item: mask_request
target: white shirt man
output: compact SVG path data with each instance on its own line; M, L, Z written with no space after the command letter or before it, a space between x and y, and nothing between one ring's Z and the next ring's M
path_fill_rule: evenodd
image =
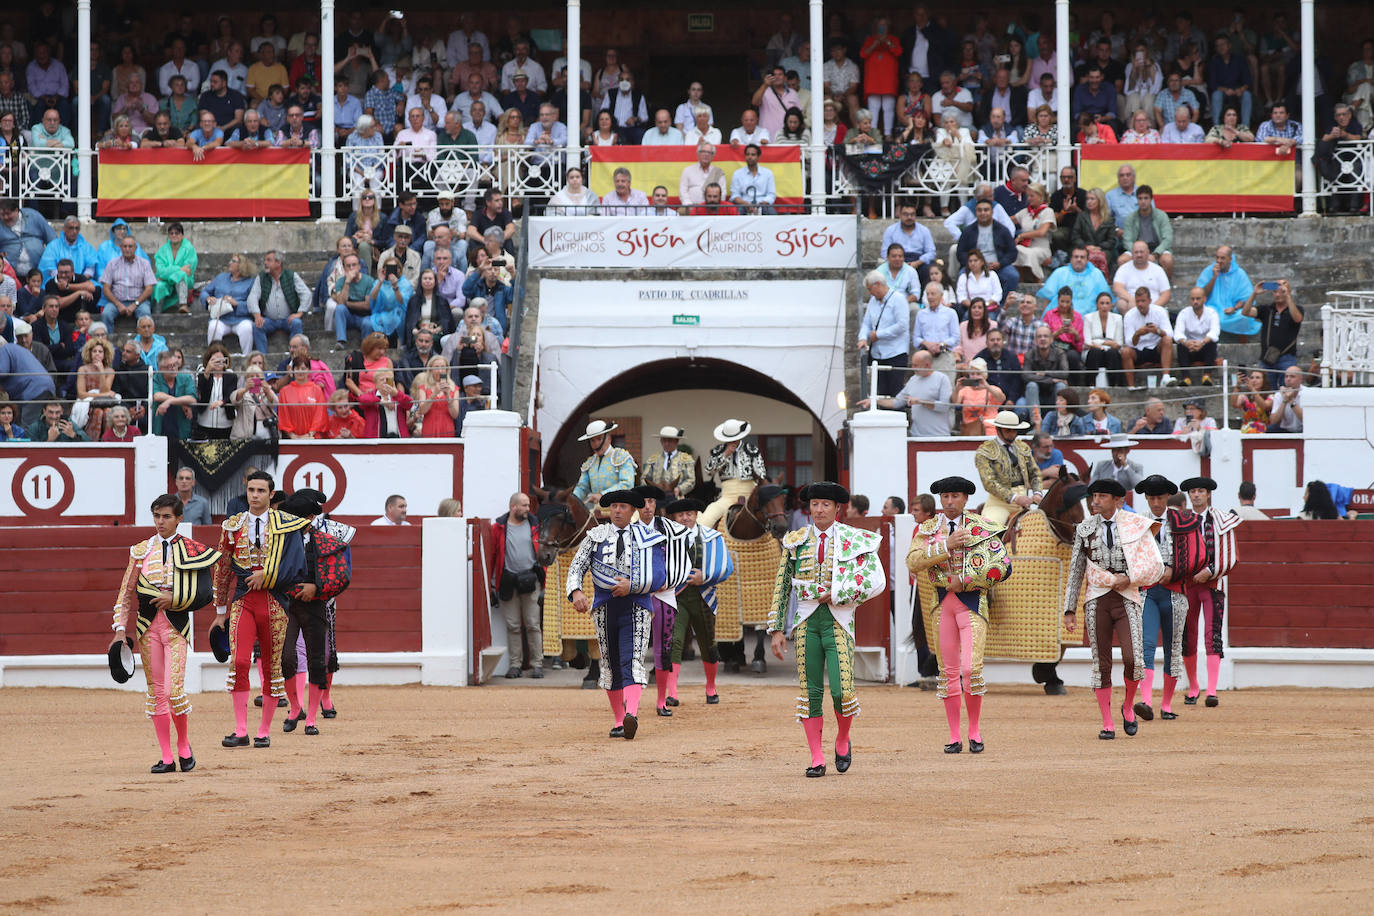
M518 55L506 62L501 71L501 79L500 84L503 92L511 92L515 90L514 79L515 73L522 72L529 77L528 89L535 92L544 93L549 89L545 72L542 66L532 58L526 57L522 62Z
M823 64L823 78L826 85L835 97L843 99L848 91L860 82L860 73L856 64L852 61L845 59L842 64L837 64L833 58Z
M1161 134L1162 143L1205 143L1205 135L1201 127L1191 120L1189 107L1182 105L1175 109L1175 117L1173 121L1165 125Z
M957 243L965 227L977 221L974 206L969 206L970 202L955 208L944 221L943 225ZM994 201L993 206L993 220L1008 230L1015 237L1019 231L1003 207ZM975 189L978 195L975 199L992 199L992 187L988 185L986 195L982 195L982 188Z
M713 163L715 149L711 144L698 146L698 161L684 169L680 178L679 189L679 199L683 206L704 204L704 186L714 183L724 187L725 177L723 171Z
M755 124L754 129L748 132L744 126L735 128L730 135L730 143L733 145L738 144L741 148L750 144L763 145L768 144L771 138L767 130L760 125Z
M1123 311L1133 308L1135 291L1143 286L1151 291L1151 305L1167 306L1172 292L1171 282L1162 268L1149 260L1149 249L1146 243L1137 240L1132 247L1132 260L1118 267L1113 282L1113 290L1117 298L1118 308Z
M412 108L420 108L424 115L424 127L432 131L442 130L445 116L448 110L445 100L440 94L431 92L428 101L424 100L419 93L412 93L407 96L405 109L408 113Z
M708 124L713 123L713 112L710 106L702 101L703 88L700 83L694 82L689 86L688 99L677 106L673 119L675 125L686 135L695 127L695 111L698 107L705 108L708 114Z
M1174 337L1179 342L1201 340L1215 342L1219 342L1220 328L1219 314L1216 310L1205 307L1205 296L1200 296L1194 305L1180 311L1174 323Z
M1123 322L1126 345L1138 351L1157 349L1162 341L1161 335L1148 331L1135 338L1136 332L1146 325L1153 324L1164 334L1172 336L1172 328L1167 311L1159 305L1151 305L1144 314L1138 307L1133 307L1125 314Z
M969 91L961 87L956 87L954 92L947 94L943 88L931 95L932 115L935 123L940 123L944 112L949 111L956 115L960 127L968 129L973 127L972 111L960 109L958 105L964 104L973 105L973 97Z
M235 64L230 64L226 56L212 63L208 72L212 74L217 71L224 71L227 77L226 82L228 88L241 93L246 93L245 87L248 67L240 61Z
M682 132L672 124L667 109L659 109L655 114L655 126L646 131L641 140L641 146L679 146L684 145L684 138Z
M471 120L471 107L474 102L481 101L485 107L484 119L494 123L496 118L502 110L498 99L489 92L478 88L476 95L471 91L475 86L480 87L481 79L479 75L476 80L470 80L469 88L455 97L452 109L461 113L465 122Z
M1048 105L1057 115L1058 103L1058 88L1051 88L1047 94L1042 87L1038 86L1029 92L1027 102L1027 123L1035 123L1035 110L1042 105Z
M584 88L589 86L591 82L593 72L590 63L585 59L581 59L579 68L581 84ZM555 59L550 69L550 72L554 78L567 69L568 63L566 56L561 56Z

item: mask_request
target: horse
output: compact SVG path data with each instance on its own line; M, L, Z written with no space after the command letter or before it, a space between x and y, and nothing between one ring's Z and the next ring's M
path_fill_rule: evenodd
M769 535L779 540L787 531L785 507L785 489L773 484L764 484L755 487L747 499L728 509L724 520L725 532L732 538L738 540L754 540Z
M535 492L539 499L539 504L534 513L539 525L540 547L537 559L540 565L547 567L553 563L557 554L575 548L589 529L596 525L596 520L581 500L573 497L571 488L562 489L552 488L545 490L536 488Z

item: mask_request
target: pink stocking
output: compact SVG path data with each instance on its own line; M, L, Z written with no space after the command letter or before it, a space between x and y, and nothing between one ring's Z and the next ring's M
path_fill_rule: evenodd
M1141 688L1141 701L1148 705L1152 705L1152 701L1153 685L1155 673L1152 666L1144 671L1143 682Z
M1172 712L1172 702L1178 678L1166 674L1164 677L1164 684L1161 703L1161 710L1165 712Z
M1124 684L1125 692L1125 700L1123 716L1124 720L1130 722L1136 721L1133 707L1139 684L1135 681L1127 679Z
M822 747L822 736L823 716L803 718L802 722L811 754L811 766L818 766L824 764L824 757Z
M607 695L613 714L615 727L623 726L626 709L625 710L624 690L608 690Z
M967 708L968 720L968 731L970 741L981 742L980 719L983 695L964 694L964 701Z
M153 722L162 754L162 763L170 764L175 762L172 752L170 735L171 731L170 713L162 713L153 715Z
M836 754L848 754L850 751L850 731L854 717L841 715L837 713L836 717L838 729L835 747Z
M286 689L289 706L288 714L290 718L298 718L302 708L301 698L304 692L302 688L303 674L298 673L287 680Z
M1109 686L1094 689L1102 715L1103 725L1103 729L1107 731L1114 731L1114 725L1111 708L1112 700L1112 688Z
M637 684L629 684L624 689L624 696L625 710L626 714L637 716L642 690L642 686Z
M306 726L314 726L316 723L316 714L320 707L320 700L323 692L321 688L312 683L308 685L308 703L306 709Z
M718 663L707 663L703 662L703 667L706 679L706 696L713 696L717 694L715 683L718 665Z
M1195 654L1191 656L1184 656L1184 665L1188 680L1188 685L1186 696L1191 698L1197 696L1200 691L1198 686L1197 669L1197 659Z
M263 704L259 731L257 737L262 738L269 736L276 707L276 700L269 689L264 692L264 700Z
M657 706L660 710L666 707L665 700L669 685L671 673L666 671L660 671L656 679L657 697Z
M1207 695L1213 697L1217 695L1217 686L1219 678L1219 672L1221 660L1220 656L1208 654L1207 659L1207 666L1208 678Z
M681 663L672 664L671 670L668 675L669 683L667 695L676 700L678 696L677 686Z
M249 692L245 691L236 691L231 694L235 717L235 735L241 737L247 737L247 712Z
M952 744L961 742L960 721L960 693L951 693L943 700L949 727L950 739L948 743Z
M326 685L321 696L321 709L333 709L332 699L330 694L332 687L333 672L329 672L326 678Z
M177 735L177 745L178 755L187 758L191 756L191 748L189 743L188 728L188 723L186 714L174 714L172 716L172 721L175 727Z

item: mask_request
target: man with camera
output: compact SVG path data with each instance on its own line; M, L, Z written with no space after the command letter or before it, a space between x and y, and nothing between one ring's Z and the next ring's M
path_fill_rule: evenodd
M338 307L333 310L336 336L336 351L346 348L348 331L351 327L359 330L361 340L374 330L371 319L372 308L370 295L377 281L363 272L360 259L356 254L350 253L343 258L344 274L336 280L332 296Z
M1254 288L1241 308L1245 317L1259 320L1260 345L1260 365L1267 370L1270 385L1277 388L1289 367L1296 365L1298 341L1305 310L1295 302L1289 280L1283 279L1276 281L1267 281ZM1269 305L1256 306L1255 300L1261 290L1272 292L1274 302Z
M538 530L531 520L529 495L518 491L509 498L509 511L492 521L493 549L488 581L492 584L492 599L506 621L509 656L506 678L520 678L527 659L531 668L530 677L543 678L543 643L539 605L545 571L536 561L539 544ZM528 640L528 653L522 636L522 625Z

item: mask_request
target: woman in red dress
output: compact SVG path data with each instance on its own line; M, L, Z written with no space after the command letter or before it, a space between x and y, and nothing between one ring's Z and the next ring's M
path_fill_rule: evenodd
M896 98L899 88L898 81L899 61L902 50L900 42L889 33L887 17L879 17L874 23L874 33L867 37L860 51L860 56L864 61L864 89L866 97L866 106L873 116L876 127L885 135L895 134L896 129L895 114Z

